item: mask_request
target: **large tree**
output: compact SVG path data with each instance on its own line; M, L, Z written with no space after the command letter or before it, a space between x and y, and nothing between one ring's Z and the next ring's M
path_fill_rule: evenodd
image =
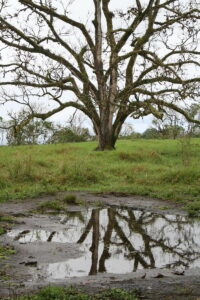
M99 142L98 148L102 150L109 148L113 149L123 123L129 115L136 118L151 114L161 119L166 107L183 114L190 121L195 121L187 113L186 107L190 101L199 101L200 64L199 60L200 50L198 46L199 31L200 7L199 1L191 0L127 0L123 3L117 0L89 0L85 1L61 0L0 0L0 39L3 62L0 64L2 93L1 98L2 103L13 101L28 107L30 113L20 125L18 129L28 123L33 117L45 119L68 107L73 107L85 113L91 120ZM81 6L90 4L90 10L85 21L80 16ZM36 100L40 104L46 101L51 105L43 105L43 110L36 109ZM69 10L77 7L77 11L72 15Z

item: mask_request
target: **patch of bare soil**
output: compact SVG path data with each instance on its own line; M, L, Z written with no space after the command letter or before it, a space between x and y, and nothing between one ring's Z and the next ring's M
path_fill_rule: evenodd
M118 194L97 194L86 192L73 192L87 206L76 206L69 205L64 209L62 213L56 215L48 214L41 214L33 212L42 202L55 199L55 196L48 196L36 199L30 199L5 203L1 204L0 214L4 214L16 217L16 223L8 230L7 234L0 236L0 243L3 245L9 245L15 248L16 253L0 261L0 298L2 299L10 295L16 295L33 291L40 287L51 283L61 285L73 285L93 293L106 288L122 288L130 290L137 289L140 293L141 299L170 300L170 299L177 300L196 300L200 295L200 268L196 265L183 271L181 269L159 268L135 268L135 271L122 274L99 272L95 275L89 275L84 273L75 266L76 271L72 270L75 263L79 262L85 250L81 243L89 234L92 225L94 230L99 234L98 227L94 228L98 223L98 215L94 213L93 219L84 220L82 215L92 208L98 207L99 211L104 207L124 207L134 209L140 211L134 215L139 217L136 225L138 234L143 234L141 224L150 220L154 221L154 214L158 214L162 216L159 220L160 224L167 222L170 216L175 216L171 219L186 217L186 213L175 205L169 203L153 199L147 199L130 195ZM106 223L106 226L111 226L109 230L105 231L108 236L111 231L115 230L123 240L123 232L119 230L123 223L115 224L119 217L123 217L126 222L126 214L120 216L117 211L114 216L110 210L108 213L115 227ZM92 264L89 274L95 274L95 246L94 239L90 250L92 258ZM101 263L101 269L105 268L105 262L109 255L104 243L102 250ZM82 231L82 235L78 237L76 222L83 223ZM145 263L135 249L134 257L138 256L140 264ZM113 260L112 264L120 264L124 265L122 259L117 262ZM180 252L180 261L187 254ZM128 240L125 248L129 249L131 246ZM60 193L56 197L61 199L64 194ZM66 261L71 263L69 271ZM72 212L66 217L64 216L66 212ZM197 250L194 254L198 257ZM87 272L88 267L86 264L85 268ZM163 247L167 247L167 244L163 244ZM123 258L119 252L118 256ZM81 273L81 277L76 275ZM164 242L159 240L159 243ZM160 264L162 267L162 260ZM116 269L115 265L112 267ZM65 276L62 275L64 271Z

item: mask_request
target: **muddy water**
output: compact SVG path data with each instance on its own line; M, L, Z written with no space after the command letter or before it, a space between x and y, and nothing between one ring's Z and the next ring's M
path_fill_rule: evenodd
M123 274L133 272L142 269L165 268L180 272L200 266L200 221L188 219L186 216L166 215L160 215L149 212L137 211L131 209L111 208L102 209L91 209L87 211L69 212L58 217L58 221L62 226L60 231L58 226L55 231L35 228L25 228L21 230L16 229L8 232L8 236L20 244L34 243L39 241L43 243L74 243L79 244L83 254L80 257L52 263L39 263L33 264L31 270L34 280L41 278L45 278L49 280L61 280L68 277L92 275L103 272L118 274Z

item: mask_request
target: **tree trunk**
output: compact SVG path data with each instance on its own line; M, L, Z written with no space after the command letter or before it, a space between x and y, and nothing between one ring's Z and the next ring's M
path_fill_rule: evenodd
M106 150L111 150L115 149L115 144L117 137L115 137L112 121L111 123L108 118L104 118L106 119L101 120L100 126L98 126L97 130L98 144L97 148L95 150L103 151Z
M107 132L103 131L105 132L100 132L100 134L98 136L98 145L96 149L95 150L103 151L106 150L113 150L115 149L115 145L116 139L114 137L112 132L108 131Z

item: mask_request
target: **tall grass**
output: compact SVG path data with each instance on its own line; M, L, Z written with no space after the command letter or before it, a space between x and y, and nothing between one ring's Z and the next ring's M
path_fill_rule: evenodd
M92 150L95 148L95 142L80 143L73 144L41 145L10 147L0 146L0 200L3 201L13 198L20 198L30 196L36 196L42 193L47 193L62 190L78 190L107 191L124 192L177 201L200 200L200 139L190 139L189 144L188 141L172 140L140 140L118 141L116 151L111 151L97 152Z

